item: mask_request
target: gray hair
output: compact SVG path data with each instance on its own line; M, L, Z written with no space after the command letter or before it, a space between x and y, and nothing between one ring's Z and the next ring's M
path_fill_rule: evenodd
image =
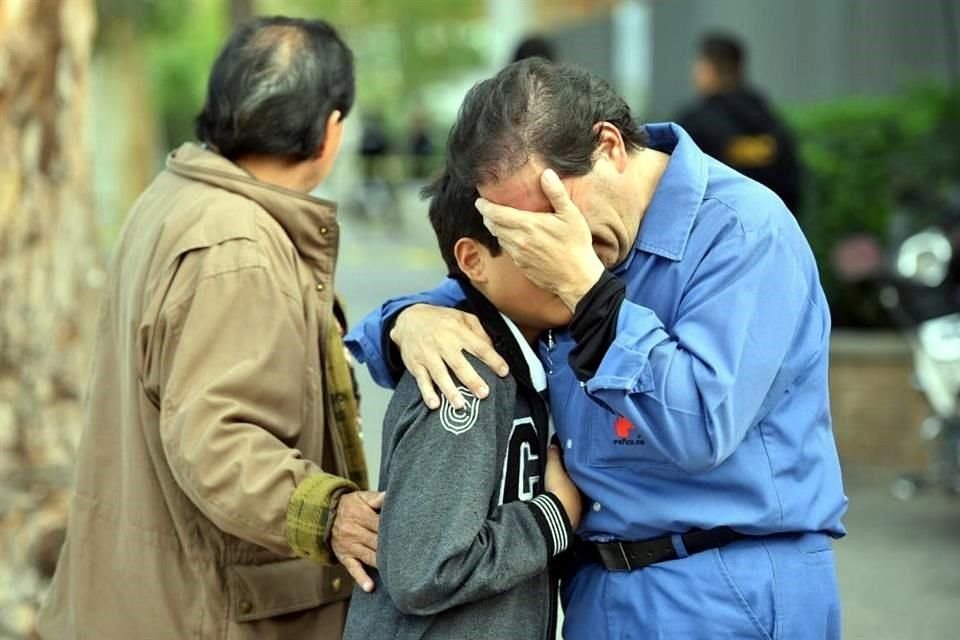
M323 21L274 17L257 19L238 28L219 55L212 69L204 108L196 119L196 136L230 159L252 154L281 156L296 160L305 160L313 156L324 141L326 120L336 110L345 118L353 105L355 89L352 53L329 24Z

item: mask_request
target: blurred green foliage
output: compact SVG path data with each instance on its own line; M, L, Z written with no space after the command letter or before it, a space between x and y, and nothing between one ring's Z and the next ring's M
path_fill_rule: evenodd
M868 233L885 244L897 241L901 225L914 232L936 220L951 192L960 186L960 91L925 86L892 98L865 98L839 101L795 110L790 117L806 168L805 200L800 220L820 264L822 280L832 307L835 325L863 327L888 326L889 321L877 301L873 287L852 285L839 281L831 269L831 253L838 241L855 233Z
M281 14L303 17L322 17L336 26L355 53L357 66L358 100L362 108L381 108L390 125L396 111L404 112L417 106L423 89L430 84L447 79L457 72L482 65L486 58L485 4L476 2L452 2L448 0L417 0L413 2L389 0L258 0L257 9L262 14Z
M227 0L97 0L99 16L98 49L102 55L124 58L128 57L142 61L143 87L149 94L162 135L168 147L193 137L193 119L202 106L209 68L228 32L229 4Z
M428 85L484 63L483 4L438 0L418 0L412 3L389 0L258 0L251 3L255 15L283 15L326 19L338 29L355 53L357 72L357 110L381 112L391 130L406 128L411 113L422 108L422 92ZM107 55L128 56L128 47L137 47L144 60L145 88L150 92L168 147L192 137L192 119L202 106L209 69L230 30L231 0L97 0L100 22L99 49Z

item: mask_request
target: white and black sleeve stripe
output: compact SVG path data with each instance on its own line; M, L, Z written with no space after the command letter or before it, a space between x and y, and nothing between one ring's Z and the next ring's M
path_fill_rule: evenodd
M568 548L573 533L571 525L562 504L554 494L546 493L537 496L529 503L536 520L550 545L550 557L560 554Z

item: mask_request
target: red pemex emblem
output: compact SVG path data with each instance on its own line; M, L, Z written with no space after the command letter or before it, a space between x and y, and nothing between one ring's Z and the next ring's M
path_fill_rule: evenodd
M635 428L633 424L623 416L618 416L615 422L615 428L616 434L619 439L627 439L629 436L631 431Z

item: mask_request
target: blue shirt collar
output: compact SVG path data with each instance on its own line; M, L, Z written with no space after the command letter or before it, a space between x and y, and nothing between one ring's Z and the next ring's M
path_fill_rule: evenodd
M681 127L672 123L646 124L651 148L671 155L668 165L657 186L652 199L641 222L634 250L615 271L622 272L628 269L636 251L644 251L676 261L681 260L689 238L693 223L700 208L707 185L707 163L705 155Z

